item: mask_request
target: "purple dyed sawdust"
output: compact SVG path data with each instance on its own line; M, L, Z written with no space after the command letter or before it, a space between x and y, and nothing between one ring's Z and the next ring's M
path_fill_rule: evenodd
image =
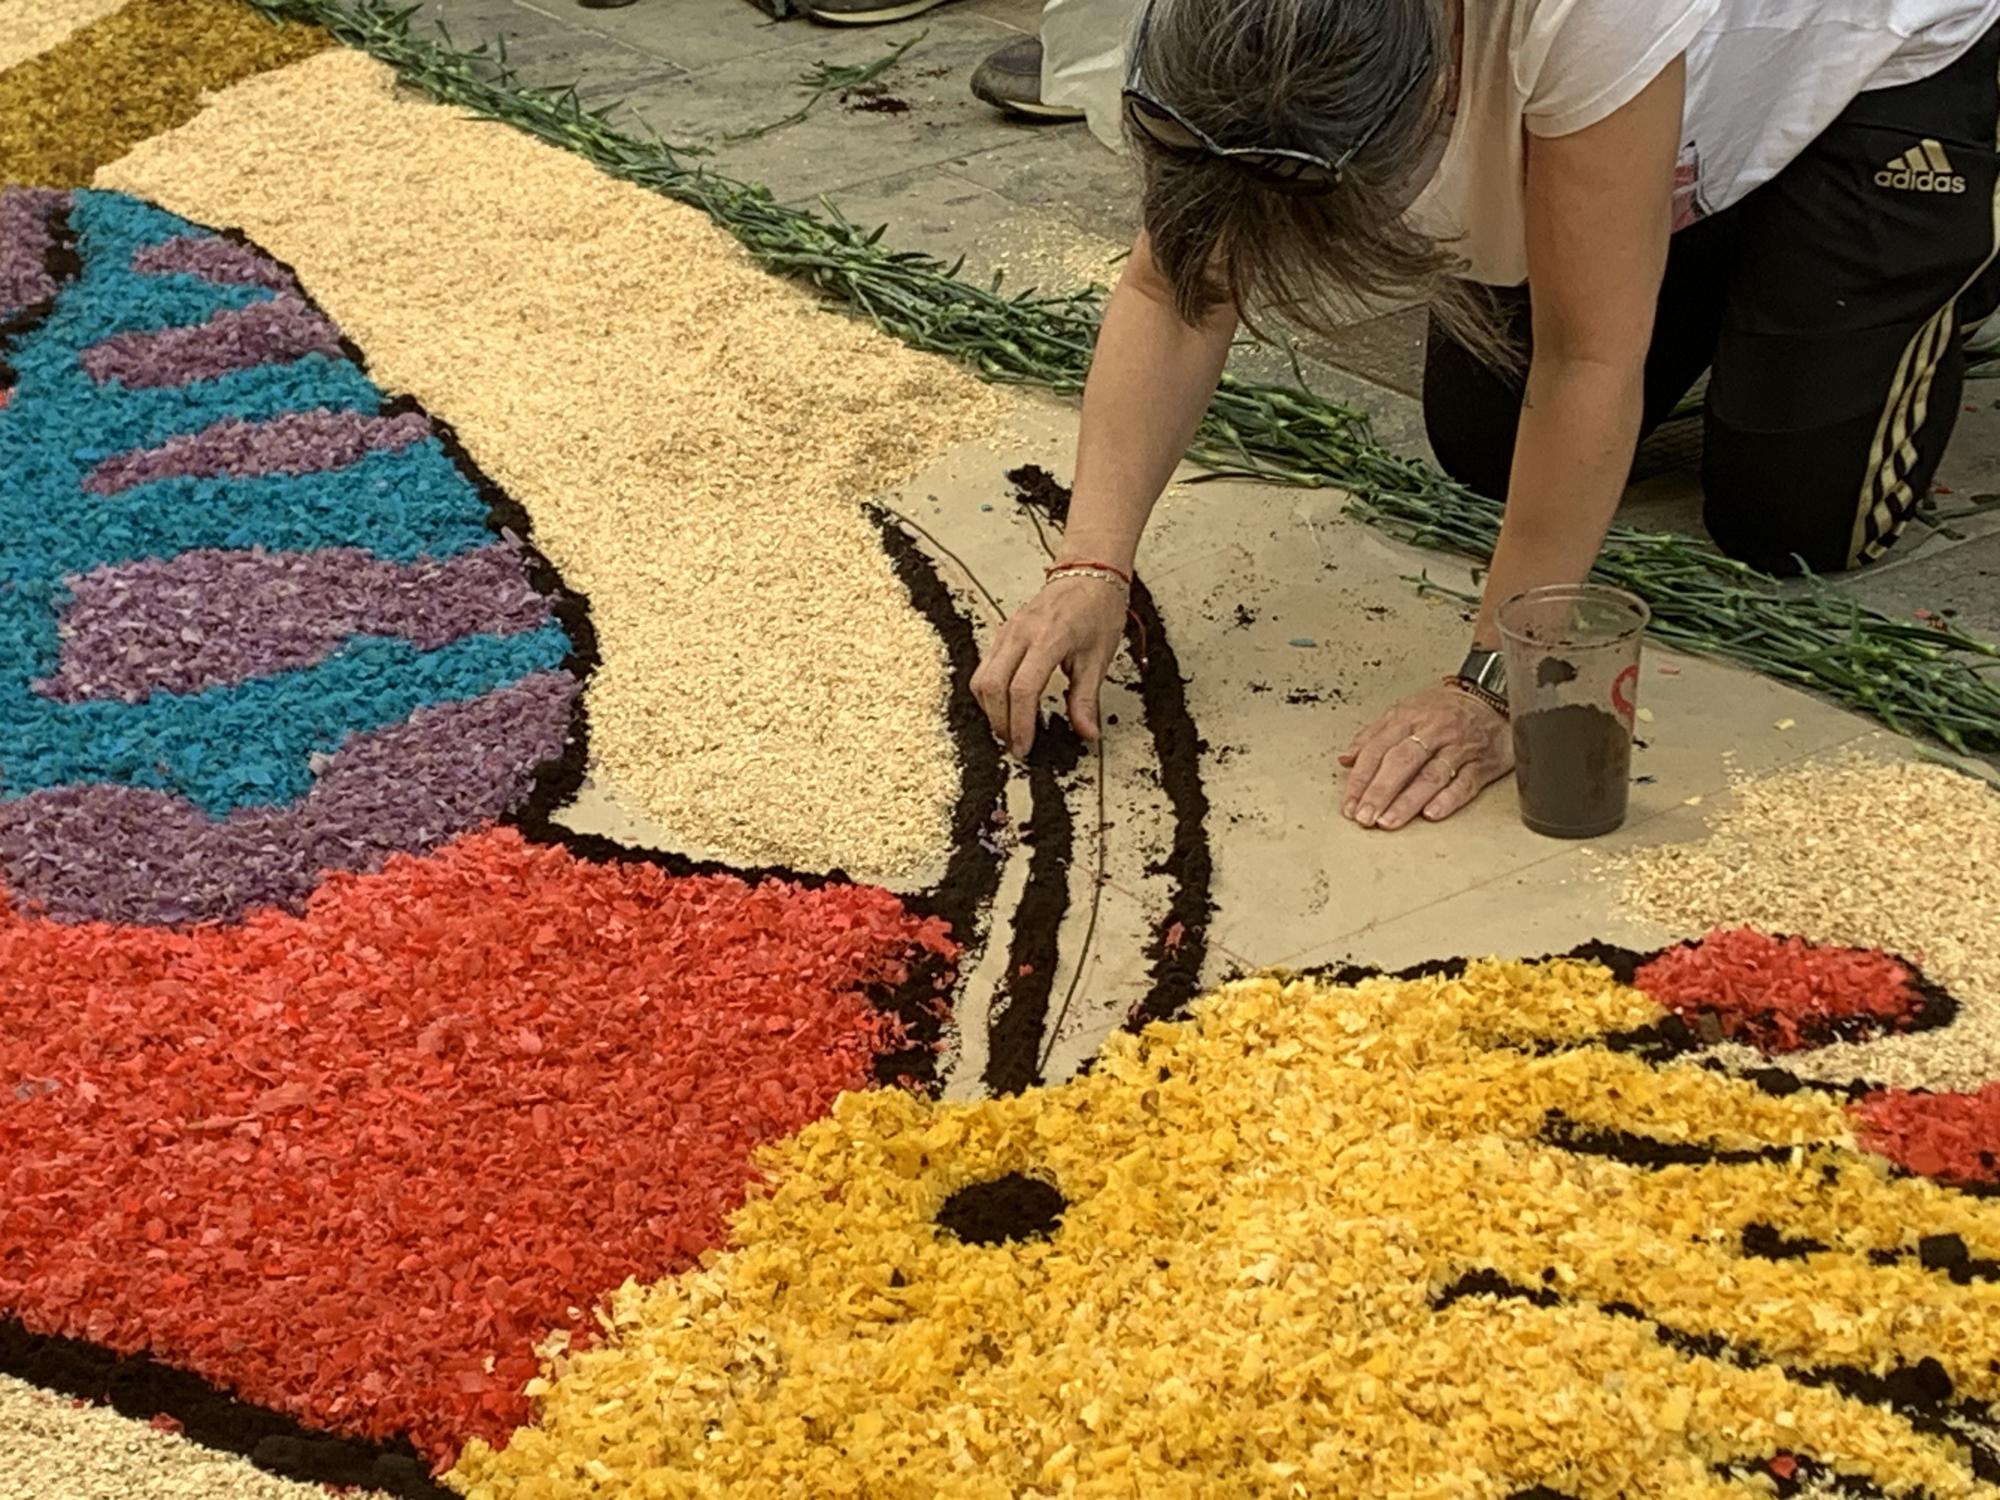
M341 353L338 333L332 324L296 295L281 293L266 301L220 312L201 325L116 335L82 352L81 364L100 384L115 381L132 388L180 385L266 364L288 362L315 353L337 358Z
M512 634L537 628L548 620L549 600L534 590L524 573L524 557L511 543L499 543L442 559L394 564L352 547L291 554L201 549L170 557L109 566L67 580L72 598L58 625L61 643L56 673L36 684L37 692L65 703L105 698L139 703L155 692L186 693L315 664L356 634L400 638L427 650L473 634Z
M400 449L432 434L429 418L416 411L387 417L323 409L285 415L259 422L228 418L194 434L177 435L158 447L117 455L98 464L83 484L87 492L108 496L142 483L175 477L238 477L325 472L350 466L372 452Z
M488 825L525 801L537 766L563 753L577 681L564 673L540 673L472 700L419 710L400 725L354 737L320 764L307 797L287 807L244 809L216 821L174 793L106 785L50 789L0 804L0 874L24 907L61 922L108 921L156 926L235 919L260 906L299 912L326 872L377 870L395 852L425 853L461 833Z
M216 284L262 286L279 293L298 293L296 280L272 259L245 245L213 235L185 235L144 247L134 255L133 269L143 274L189 274Z
M17 187L0 189L0 320L54 297L57 288L46 264L54 240L53 216L68 205L68 194L51 189Z

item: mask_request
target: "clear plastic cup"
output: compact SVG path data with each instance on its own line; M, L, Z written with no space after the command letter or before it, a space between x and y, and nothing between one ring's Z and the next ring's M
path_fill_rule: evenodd
M1631 759L1642 637L1650 615L1645 602L1624 590L1596 584L1539 587L1508 600L1497 613L1504 647L1521 816L1528 829L1550 837L1574 839L1596 837L1621 827L1629 808Z

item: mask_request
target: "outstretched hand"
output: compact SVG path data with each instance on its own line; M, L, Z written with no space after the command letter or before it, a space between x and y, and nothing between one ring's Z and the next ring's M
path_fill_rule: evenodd
M1342 814L1363 826L1395 830L1420 816L1433 821L1449 817L1514 768L1510 722L1495 709L1449 685L1437 685L1411 696L1358 733L1338 761L1349 770L1343 794Z
M1068 678L1067 709L1071 725L1085 741L1095 742L1101 734L1099 700L1101 685L1123 637L1128 607L1127 590L1093 575L1052 578L1029 603L1002 624L992 647L970 682L973 694L984 710L995 733L1016 757L1025 757L1033 746L1040 702L1054 673L1060 668Z

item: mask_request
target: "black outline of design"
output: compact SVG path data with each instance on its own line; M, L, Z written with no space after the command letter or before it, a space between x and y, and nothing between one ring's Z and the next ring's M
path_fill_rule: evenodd
M10 344L31 334L53 311L64 287L81 276L81 261L76 249L76 233L70 217L72 202L69 190L63 190L60 202L53 207L46 218L51 240L44 253L44 270L55 286L57 292L40 302L29 304L0 319L0 396L10 392L16 383L16 373L6 359L6 350Z
M309 1427L282 1412L240 1400L201 1377L140 1354L120 1355L101 1345L65 1337L32 1334L18 1319L0 1316L0 1372L41 1389L102 1406L141 1423L163 1416L173 1419L187 1439L209 1449L241 1457L260 1470L291 1480L376 1489L404 1500L455 1500L454 1494L431 1479L425 1462L407 1442L379 1443L342 1437Z
M1149 991L1132 1009L1123 1029L1135 1032L1151 1022L1180 1018L1200 992L1208 954L1208 929L1213 916L1213 853L1207 825L1210 806L1202 774L1202 758L1208 749L1189 710L1184 679L1156 600L1142 579L1135 576L1131 584L1125 644L1135 666L1142 716L1152 742L1161 785L1174 818L1170 850L1146 872L1167 877L1171 890L1166 911L1159 919L1145 952ZM1071 491L1038 466L1028 463L1003 476L1016 487L1015 503L1028 515L1048 549L1043 523L1061 529L1067 521Z
M1162 787L1174 815L1173 847L1148 873L1167 875L1173 885L1167 911L1160 919L1146 953L1152 986L1128 1019L1127 1030L1183 1015L1200 992L1208 953L1208 930L1215 908L1213 893L1214 859L1208 827L1209 803L1200 764L1206 749L1187 702L1186 684L1155 599L1142 580L1134 579L1131 596L1132 620L1126 639L1139 668L1139 689L1144 719L1153 739Z
M982 1081L996 1095L1017 1094L1044 1082L1040 1063L1060 952L1061 928L1071 905L1068 873L1074 856L1075 826L1064 791L1064 780L1083 762L1085 745L1068 723L1052 717L1040 727L1029 759L1030 821L1021 839L1031 848L1025 885L1013 915L1006 966L988 1018L988 1054Z
M1892 1413L1916 1431L1962 1447L1970 1457L1967 1466L1972 1476L1988 1484L2000 1483L2000 1451L1953 1425L1951 1419L1984 1421L1987 1413L1975 1403L1957 1399L1954 1384L1940 1362L1927 1356L1912 1366L1898 1366L1885 1375L1841 1364L1800 1368L1753 1348L1733 1344L1719 1335L1692 1334L1662 1322L1632 1303L1574 1303L1549 1288L1554 1275L1544 1272L1544 1287L1523 1286L1489 1267L1471 1267L1433 1294L1432 1306L1441 1309L1466 1298L1488 1297L1497 1301L1520 1300L1542 1308L1594 1307L1599 1313L1647 1325L1661 1343L1688 1357L1711 1359L1746 1369L1773 1368L1800 1385L1830 1389L1845 1397ZM1756 1464L1760 1456L1750 1455L1742 1462Z

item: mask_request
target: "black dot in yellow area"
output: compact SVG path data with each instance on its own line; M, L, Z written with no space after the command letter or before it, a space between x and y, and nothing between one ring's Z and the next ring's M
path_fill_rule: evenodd
M990 1246L1053 1236L1069 1203L1059 1189L1044 1179L1019 1173L1012 1173L953 1192L937 1213L937 1226L968 1244Z

